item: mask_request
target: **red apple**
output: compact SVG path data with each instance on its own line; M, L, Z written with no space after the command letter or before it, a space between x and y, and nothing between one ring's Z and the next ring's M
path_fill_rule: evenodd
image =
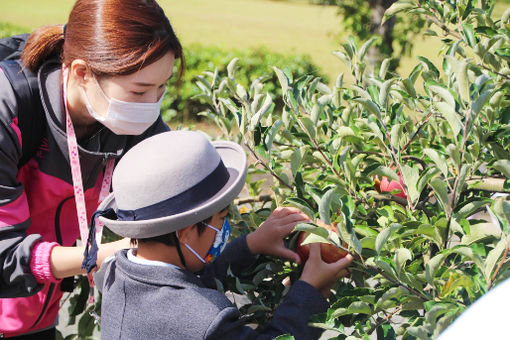
M331 244L321 243L320 245L321 253L321 257L324 262L329 263L333 263L346 256L347 252ZM309 244L302 245L303 242L310 233L302 231L298 234L296 251L300 257L302 263L306 262L309 256L310 249L309 248ZM330 230L336 233L336 224L330 225L326 225L319 220L318 225ZM344 241L342 246L347 247L347 245Z
M403 189L404 183L401 174L398 174L399 178L399 182L393 180L389 181L387 177L383 177L380 181L377 178L375 181L375 187L377 191L381 193L386 192L390 192L396 189L400 191L399 193L394 194L394 195L402 198L407 199L407 197L404 192L404 187Z

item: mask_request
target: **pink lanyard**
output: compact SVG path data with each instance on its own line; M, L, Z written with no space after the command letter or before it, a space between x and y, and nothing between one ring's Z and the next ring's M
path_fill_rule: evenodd
M68 69L63 66L63 92L66 117L66 131L70 164L71 168L72 177L75 200L81 240L82 245L86 246L89 232L88 230L87 215L80 163L79 157L78 146L74 129L68 110L67 99L67 91ZM111 159L107 162L98 202L98 206L109 193L115 160ZM101 244L103 225L97 220L96 227L96 240L98 245Z

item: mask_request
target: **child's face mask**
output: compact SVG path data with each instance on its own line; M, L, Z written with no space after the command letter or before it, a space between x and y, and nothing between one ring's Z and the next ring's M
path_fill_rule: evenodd
M202 263L207 264L213 262L217 257L224 249L226 245L231 232L231 228L228 219L224 217L224 222L221 231L213 226L206 224L206 226L216 231L216 237L213 244L206 255L205 259L203 258L194 250L186 243L184 244Z
M84 90L83 92L87 109L90 115L117 135L140 135L152 125L157 119L160 113L160 109L164 95L164 92L156 103L149 103L127 102L108 97L104 92L101 86L94 76L101 93L108 103L108 108L105 116L101 115L94 111Z

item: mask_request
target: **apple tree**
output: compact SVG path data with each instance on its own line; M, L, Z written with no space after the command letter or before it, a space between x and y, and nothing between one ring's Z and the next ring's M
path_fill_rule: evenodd
M330 87L317 77L274 68L284 96L284 108L275 110L274 94L265 90L264 78L257 79L247 88L237 82L236 71L243 67L242 60L234 59L228 66L226 76L220 76L218 70L207 72L196 79L211 110L203 113L216 123L225 137L243 144L252 159L248 177L249 196L239 200L235 233L244 233L256 227L273 207L284 205L299 207L318 223L297 225L296 231L306 230L310 235L305 242L323 242L346 247L355 257L351 277L341 281L334 287L329 312L315 317L312 324L332 331L339 339L378 338L427 339L436 336L478 298L510 275L508 258L510 226L510 106L510 8L499 18L492 17L492 1L401 0L394 3L386 12L427 20L436 27L443 46L441 63L435 64L424 57L418 57L411 74L389 72L389 57L373 68L365 59L373 39L360 46L350 39L333 53L350 68L354 81L346 82L342 73ZM231 276L227 285L218 287L232 293L241 310L249 316L254 324L264 325L292 282L299 277L300 267L283 260L260 257L256 266L240 277ZM334 231L318 226L319 220L337 227ZM296 234L288 239L289 247L295 247ZM384 180L390 189L380 188ZM240 300L235 293L243 294L246 298Z

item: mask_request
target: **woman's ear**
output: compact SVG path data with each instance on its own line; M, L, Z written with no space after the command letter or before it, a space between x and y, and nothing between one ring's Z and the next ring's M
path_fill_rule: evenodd
M76 59L71 62L71 63L69 71L69 76L72 81L80 85L82 85L88 81L90 81L93 76L91 71L89 67L85 61L81 59Z

